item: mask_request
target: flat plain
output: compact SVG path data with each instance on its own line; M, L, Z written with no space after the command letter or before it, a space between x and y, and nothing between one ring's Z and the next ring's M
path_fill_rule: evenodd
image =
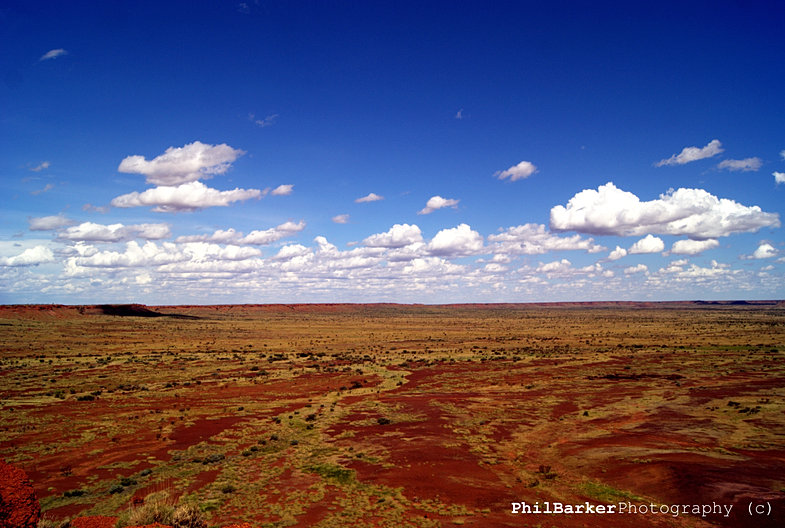
M785 526L785 303L689 303L685 302L427 306L387 305L99 306L0 306L0 458L27 471L47 519L117 515L157 494L198 505L213 526L246 521L253 526L384 527L493 526ZM512 514L512 502L534 504L733 505L732 514L655 513L619 514ZM770 515L754 513L757 505L771 506Z

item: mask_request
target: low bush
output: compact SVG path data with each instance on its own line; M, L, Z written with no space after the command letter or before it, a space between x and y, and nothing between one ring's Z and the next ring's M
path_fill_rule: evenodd
M118 518L115 528L124 528L130 526L143 526L158 523L176 528L207 528L207 523L198 507L186 504L175 506L165 497L146 501L142 506L132 507Z

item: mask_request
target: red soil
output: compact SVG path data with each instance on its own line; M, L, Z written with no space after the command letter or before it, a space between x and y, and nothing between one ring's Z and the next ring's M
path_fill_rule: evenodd
M785 526L785 496L780 475L785 474L785 451L764 448L747 451L720 443L717 438L730 436L734 425L700 409L717 399L758 399L764 390L775 391L785 386L783 377L766 373L767 362L748 364L749 370L730 374L694 367L683 380L672 377L679 370L676 360L642 351L623 351L594 362L564 358L459 362L410 361L387 370L410 370L402 387L375 394L349 392L340 399L341 418L323 430L323 440L342 453L335 464L354 470L358 483L401 489L409 504L409 513L449 525L454 518L429 512L427 504L461 505L478 517L461 519L469 526L522 526L532 520L509 515L510 500L531 502L581 497L580 478L601 482L664 503L732 503L736 513L752 501L770 501L774 514L769 519L757 519L756 526ZM98 437L76 448L68 448L27 461L38 490L47 496L78 488L91 476L103 481L158 465L147 456L166 462L176 452L202 442L215 443L256 420L304 409L305 400L352 384L357 374L328 372L251 385L204 378L199 390L161 391L162 397L149 401L128 399L121 408L109 406L110 398L87 402L52 403L40 415L57 413L63 423L76 423L87 414L98 420L131 420L127 415L184 407L194 409L185 422L173 422L159 439L153 430L134 429L134 421L116 438ZM396 309L395 305L275 305L228 307L160 307L156 312L185 314L279 312L333 313L347 311ZM273 484L279 492L268 503L285 502L290 495L310 489L320 478L289 465ZM341 491L329 485L323 499L312 502L296 519L297 527L318 524L342 500ZM15 443L66 444L81 437L78 427L63 432L40 427L13 438ZM0 307L0 317L9 309L29 310L30 317L97 317L91 311L68 307ZM664 517L636 517L636 526L707 526L698 518L672 520ZM186 493L205 487L217 478L221 470L207 466L192 479ZM744 422L770 431L783 430L780 415L763 414ZM234 414L240 403L251 401L273 405L280 398L295 402L290 405ZM563 516L541 520L564 527L586 526L586 516ZM452 308L525 310L524 305L466 305ZM101 518L94 517L74 520L73 528L110 528L108 524L88 524ZM749 526L746 516L709 521L731 527ZM630 526L630 517L603 517L602 526ZM70 516L88 505L74 504L48 511ZM536 467L550 466L558 477L547 485ZM363 388L378 387L380 378L363 373ZM365 526L381 525L382 521L370 515L361 520ZM101 469L121 463L139 461L129 469ZM143 497L152 489L144 486L134 496ZM645 364L650 370L640 370L632 354ZM122 376L112 365L100 370ZM73 466L68 475L60 470L65 462ZM533 474L544 482L539 486L530 483ZM226 515L217 521L230 522L238 516ZM4 442L0 449L14 449L12 442ZM245 367L230 373L243 378ZM251 528L247 523L224 528ZM387 415L392 423L376 422ZM654 391L659 399L644 398ZM548 338L558 347L559 337Z
M70 524L71 528L114 528L117 521L117 517L99 516L90 516L88 517L82 517L72 520Z
M0 528L36 528L40 515L40 507L32 485L24 471L0 460Z

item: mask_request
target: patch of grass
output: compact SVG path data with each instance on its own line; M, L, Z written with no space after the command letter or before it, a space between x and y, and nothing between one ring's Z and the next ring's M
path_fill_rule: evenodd
M626 500L643 501L643 498L627 491L618 489L600 482L590 481L586 481L579 486L580 491L587 496L598 501L609 503L617 502L621 500Z
M155 498L149 497L142 506L131 507L118 518L115 528L124 528L128 526L139 526L159 523L180 528L207 528L207 524L199 507L188 504L173 505L168 496Z
M326 479L336 481L342 484L347 484L353 481L355 477L354 471L338 466L330 464L318 464L304 467L305 470L319 475Z

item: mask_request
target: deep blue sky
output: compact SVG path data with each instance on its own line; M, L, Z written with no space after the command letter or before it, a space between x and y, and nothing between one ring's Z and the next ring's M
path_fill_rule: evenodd
M785 181L785 37L785 8L780 3L496 2L249 2L5 2L0 8L0 191L0 302L192 302L369 301L432 302L733 298L783 298L785 242L781 230ZM153 172L119 170L130 156L141 156ZM242 189L222 205L205 195ZM155 203L127 197L147 190ZM434 196L442 197L441 208L425 207ZM161 164L168 148L178 163ZM356 203L371 192L384 199Z

